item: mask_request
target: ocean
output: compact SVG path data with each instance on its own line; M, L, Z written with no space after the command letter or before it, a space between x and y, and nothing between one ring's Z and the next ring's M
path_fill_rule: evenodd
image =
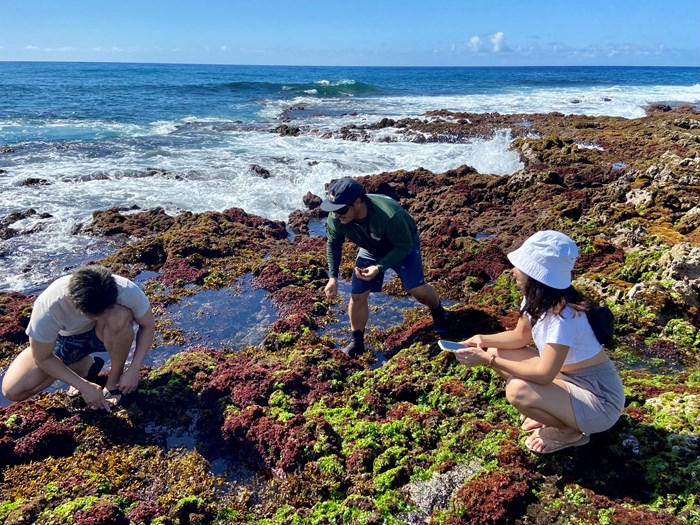
M700 68L618 67L424 68L300 67L73 63L5 63L0 63L0 225L12 222L0 239L0 291L38 292L56 277L85 262L101 259L115 249L110 242L80 234L80 226L90 221L93 210L115 207L164 208L168 213L218 211L233 207L274 220L286 220L291 211L303 207L302 198L309 191L322 196L324 184L332 178L422 167L439 173L467 163L483 173L508 175L522 168L518 155L509 149L511 138L506 130L491 137L460 142L406 142L392 127L374 131L369 141L350 141L339 137L341 127L373 123L385 118L418 117L431 110L513 113L553 112L642 118L644 106L651 103L700 104ZM284 123L301 129L299 136L282 136L273 130Z

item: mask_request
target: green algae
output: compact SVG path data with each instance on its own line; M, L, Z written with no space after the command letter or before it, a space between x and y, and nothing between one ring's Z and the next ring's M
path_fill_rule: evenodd
M0 501L0 523L5 523L6 520L11 513L21 508L25 504L27 500L21 498L14 501Z
M655 246L652 248L640 248L626 252L625 257L625 263L623 267L613 274L613 277L621 278L628 282L636 282L644 280L649 280L655 277L659 270L659 261L664 254L668 251L669 246Z
M653 425L673 433L684 433L696 435L700 434L700 394L692 394L680 395L670 392L666 392L656 397L646 400L644 407L648 409L653 417Z
M89 509L91 507L101 499L96 496L87 496L85 497L80 497L64 502L52 509L47 509L42 512L39 517L39 522L50 523L61 523L70 522L69 518L77 511Z
M465 368L437 349L425 323L425 312L408 312L405 323L387 333L408 334L382 369L357 371L370 360L353 361L332 354L333 339L314 338L319 317L329 313L318 292L326 278L320 241L299 250L290 243L246 239L219 214L183 216L173 230L110 259L130 271L147 266L169 270L170 284L146 283L161 329L169 330L162 307L198 290L187 286L191 278L206 288L224 286L243 271L253 271L266 291L308 292L301 317L283 316L285 322L270 330L264 347L227 355L185 351L142 379L138 394L126 397L125 407L107 416L82 415L75 427L79 443L74 458L48 458L3 469L0 521L28 505L48 512L67 509L65 520L90 498L126 514L146 502L154 505L144 524L195 523L462 523L472 515L463 501L490 504L504 516L491 523L698 523L698 397L700 380L697 364L689 360L687 373L644 373L665 364L681 369L676 355L646 354L644 346L674 350L680 346L698 351L694 312L675 291L674 282L660 278L660 255L682 237L667 221L651 222L672 212L651 207L635 209L621 201L629 188L650 186L654 175L595 173L597 158L609 167L608 156L640 156L633 169L650 167L649 150L659 157L665 150L659 129L639 132L651 119L609 119L568 116L532 116L541 139L517 142L530 148L523 177L490 179L467 170L438 176L421 170L371 177L400 194L407 208L437 214L419 217L421 231L430 231L427 275L434 275L439 288L463 303L451 309L457 320L465 304L507 326L521 299L510 271L479 278L455 264L479 255L485 242L472 239L473 231L492 231L503 255L536 225L566 228L597 265L581 279L614 308L619 332L612 352L622 370L629 405L615 428L594 437L588 447L543 458L524 451L515 411L505 400L503 380L488 368ZM169 451L149 443L144 427L160 420L185 425L194 417L192 407L207 410L199 422L214 448L238 448L255 442L267 462L260 486L225 485L198 451ZM407 492L407 486L474 463L478 473L456 484L463 502L419 511ZM244 377L212 394L212 379L231 363L241 363L252 355L267 355L272 378L259 397L249 393L239 399L255 399L237 404L231 398L234 388L251 390L268 375ZM264 436L245 436L233 442L222 441L222 421L247 414ZM309 436L294 465L278 465L278 440L299 429L292 437ZM626 248L605 260L596 239L621 237ZM605 126L605 152L581 152L575 144L595 138ZM16 431L22 420L20 410L3 418L4 428ZM498 481L520 487L506 499L501 499ZM434 235L447 214L453 216L449 233ZM76 410L80 403L61 405L54 394L51 409ZM352 255L345 249L342 276L350 274ZM631 301L626 295L638 284L648 292ZM181 334L167 332L162 339L175 341ZM225 227L235 235L218 240ZM532 207L533 197L542 197L542 206ZM668 116L653 120L663 129ZM299 370L300 381L285 379ZM147 492L147 502L133 495ZM471 501L476 488L485 488ZM279 272L266 271L277 263Z
M8 427L10 427L17 426L20 421L20 416L16 413L9 416L4 422L4 424Z
M113 449L107 452L77 451L74 458L50 458L39 464L20 465L6 469L4 489L2 493L6 505L41 498L52 503L42 513L42 522L49 523L59 518L67 519L78 510L85 510L100 501L108 501L125 511L133 499L133 494L139 494L154 499L165 508L174 507L184 498L197 497L210 503L220 481L209 473L208 465L199 454L192 452L171 451L166 453L155 447L139 447L133 446L127 449Z
M695 352L700 352L700 330L687 320L681 319L670 319L662 331L661 336L675 341L684 346L691 347Z

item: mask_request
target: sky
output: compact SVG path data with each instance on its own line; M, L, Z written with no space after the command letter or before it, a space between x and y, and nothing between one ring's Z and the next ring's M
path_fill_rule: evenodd
M363 66L531 66L566 65L700 66L700 0L333 0L27 0L7 2L0 0L0 61L57 61L216 64Z

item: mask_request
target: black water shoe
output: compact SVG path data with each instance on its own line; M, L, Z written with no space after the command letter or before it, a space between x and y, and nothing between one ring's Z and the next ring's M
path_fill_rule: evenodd
M355 357L365 352L364 339L364 330L355 330L352 334L353 338L351 342L342 349L342 352L351 357Z
M446 337L449 333L449 323L447 318L447 314L444 308L440 305L436 308L431 310L431 315L432 315L434 331L441 337Z

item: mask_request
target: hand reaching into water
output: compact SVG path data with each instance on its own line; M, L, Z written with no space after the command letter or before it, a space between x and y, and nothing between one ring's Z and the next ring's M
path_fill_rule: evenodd
M324 291L326 297L331 298L337 296L338 292L338 284L336 278L330 278L325 286Z

